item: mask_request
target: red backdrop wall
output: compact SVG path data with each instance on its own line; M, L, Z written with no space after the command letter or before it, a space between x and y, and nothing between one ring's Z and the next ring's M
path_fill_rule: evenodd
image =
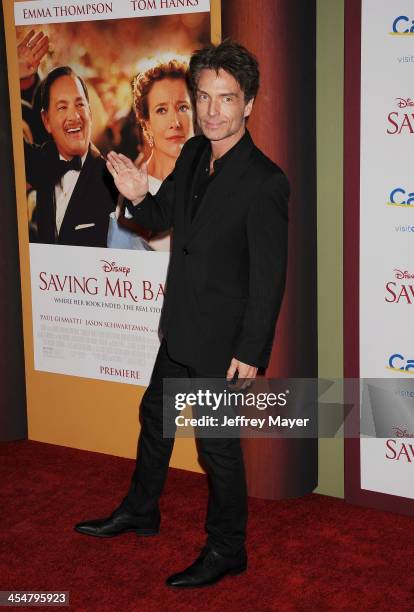
M223 0L222 5L222 35L237 40L255 53L260 63L261 73L261 87L248 126L257 145L286 172L291 184L291 196L289 206L289 256L287 286L281 313L279 318L271 362L266 372L268 378L317 377L317 290L316 279L317 265L316 204L316 124L315 67L316 9L314 0L263 0L259 3L239 0ZM312 490L317 485L317 440L260 440L244 440L245 459L250 493L262 497L280 498L300 495Z

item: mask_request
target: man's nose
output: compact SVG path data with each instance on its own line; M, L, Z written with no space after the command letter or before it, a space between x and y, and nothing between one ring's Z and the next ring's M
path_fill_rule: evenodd
M219 111L219 104L218 100L210 100L208 107L208 113L211 117L212 116L216 115Z
M69 105L67 112L67 118L69 119L76 120L80 119L81 115L79 111L75 105Z

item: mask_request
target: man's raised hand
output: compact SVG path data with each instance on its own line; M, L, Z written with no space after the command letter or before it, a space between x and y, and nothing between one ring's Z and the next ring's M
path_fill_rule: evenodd
M18 56L19 76L20 79L25 79L31 77L37 72L40 62L48 51L49 49L49 38L41 32L36 34L34 30L30 30L18 46L17 49Z
M149 189L147 166L144 162L139 168L127 157L112 151L107 155L107 167L114 179L115 184L118 190L123 196L134 204L138 204L143 200Z

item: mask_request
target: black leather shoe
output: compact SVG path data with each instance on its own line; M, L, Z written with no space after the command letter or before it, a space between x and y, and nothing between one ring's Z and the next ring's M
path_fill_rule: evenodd
M110 517L82 522L75 525L74 529L79 533L92 536L106 538L115 537L129 532L133 532L141 536L153 536L158 534L160 525L159 520L155 523L151 523L135 516L127 511L118 508Z
M241 551L236 557L225 557L209 547L205 547L194 563L181 573L174 574L167 579L166 584L169 586L182 588L195 587L201 587L211 585L217 582L227 575L236 575L241 573L247 569L247 556L245 550Z

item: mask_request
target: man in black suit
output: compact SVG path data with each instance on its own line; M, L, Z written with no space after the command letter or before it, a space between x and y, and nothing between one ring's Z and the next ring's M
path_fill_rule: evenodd
M149 195L145 165L139 171L126 157L112 153L108 157L108 167L120 192L130 201L128 208L140 224L157 232L174 227L174 236L161 323L163 337L150 383L141 405L142 425L136 467L128 494L118 509L108 518L80 523L75 527L81 533L103 537L111 537L127 531L149 536L158 532L160 518L158 502L166 476L174 441L163 437L163 378L209 377L253 379L259 367L266 367L271 353L275 327L284 289L287 252L287 206L289 187L283 172L255 146L245 126L259 86L259 73L256 59L243 47L235 43L226 42L195 52L190 60L190 76L196 103L198 124L203 134L190 139L184 146L172 174L165 180L155 196ZM226 575L242 572L247 564L245 545L247 510L247 500L243 459L239 439L199 438L198 445L200 459L208 474L210 491L206 523L207 543L197 560L185 570L170 577L166 584L177 587L202 586L214 583Z
M40 146L25 143L25 163L27 180L36 191L36 202L35 217L37 228L36 241L41 243L85 246L106 247L110 213L115 209L118 194L104 160L97 149L91 143L91 131L92 121L87 88L82 79L74 73L70 67L64 66L53 69L41 84L42 119L45 127L52 139Z

